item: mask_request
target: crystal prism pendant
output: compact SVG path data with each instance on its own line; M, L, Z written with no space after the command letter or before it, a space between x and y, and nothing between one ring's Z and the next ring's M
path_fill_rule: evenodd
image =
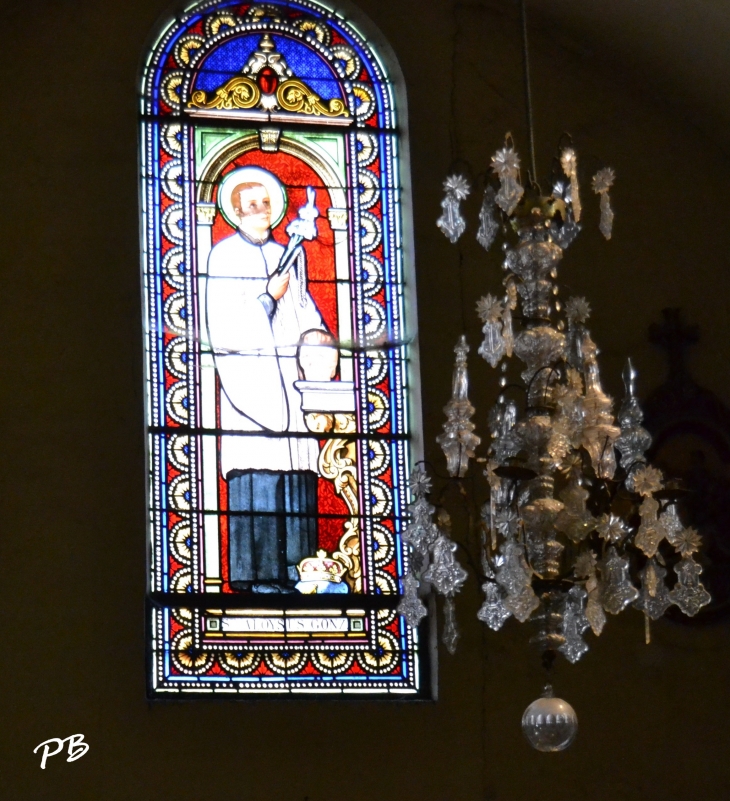
M670 598L680 609L683 613L691 617L695 616L699 611L711 601L711 597L702 584L699 578L703 568L690 556L685 557L673 568L678 577L677 583L670 593Z
M561 165L565 174L568 178L570 182L570 198L573 211L573 216L576 223L580 221L582 209L580 200L578 179L577 172L577 156L574 148L567 148L562 151L560 159Z
M641 520L637 534L635 538L635 545L647 556L651 558L655 556L661 542L664 538L666 532L662 523L657 516L659 504L653 497L646 497L642 502L639 509Z
M567 185L562 182L556 182L553 188L553 196L563 200L566 205L565 219L558 223L555 221L551 221L551 235L555 243L564 250L570 246L580 232L581 227L575 220L571 207L571 202L570 191Z
M499 178L500 182L500 188L495 198L495 202L507 215L511 215L524 194L524 190L519 181L519 174L520 160L513 147L506 147L496 152L492 159L492 168Z
M404 616L408 624L412 628L417 628L421 620L427 615L427 611L426 607L418 596L419 581L410 573L404 577L403 582L404 591L400 602L397 608L398 613Z
M482 587L486 597L477 614L478 619L485 623L488 627L495 631L499 630L507 619L511 616L511 612L506 608L504 601L504 590L494 581L488 581Z
M676 503L669 502L659 518L662 524L663 532L671 545L678 543L684 530L684 527L679 517Z
M470 419L475 411L468 398L468 378L466 356L469 350L465 337L462 334L455 348L456 360L453 375L451 399L444 409L448 420L443 425L444 433L436 438L446 457L449 475L463 477L468 469L469 459L475 457L475 449L482 440L473 433L475 425Z
M456 651L457 642L460 636L456 622L455 609L454 601L452 597L447 597L444 606L444 626L442 636L442 641L449 652L453 655Z
M608 192L601 193L600 202L600 216L599 229L607 240L611 239L614 216L614 214L610 204L610 200Z
M508 344L503 333L505 318L505 313L509 314L510 339L512 339L511 332L511 314L508 308L502 309L502 303L497 298L489 294L479 300L477 304L477 313L484 323L482 330L484 338L478 350L478 354L482 356L494 369L506 354Z
M604 583L603 594L603 605L605 610L611 614L618 614L627 606L638 598L639 592L633 585L628 577L629 564L628 560L620 556L615 548L611 545L608 549L606 558L602 564L602 571Z
M641 424L643 420L643 413L640 407L635 394L635 380L637 374L632 365L629 359L623 374L626 393L618 416L621 432L614 445L620 454L620 463L628 473L626 484L628 490L633 490L633 475L637 468L646 462L645 453L650 446L652 441L651 435Z
M614 423L611 398L604 393L601 384L597 361L597 347L587 335L583 341L582 347L585 353L585 378L586 390L583 402L584 422L582 438L582 445L588 451L596 474L601 478L612 479L616 468L614 444L621 431Z
M558 650L574 665L589 649L582 636L585 631L591 627L584 610L587 596L586 590L576 584L569 590L566 598L563 616L562 633L565 640Z
M458 592L468 576L467 572L461 566L454 556L457 546L454 542L442 533L434 544L432 551L433 556L431 565L423 577L425 581L430 582L438 593L449 596Z
M422 467L418 466L412 471L409 482L409 488L414 501L408 505L409 521L404 530L403 535L403 541L412 547L411 560L411 570L419 573L426 569L428 562L429 550L439 535L439 530L433 519L434 508L425 497L431 490L431 479Z
M495 197L495 191L490 185L485 192L483 201L479 216L480 224L477 233L477 240L487 252L489 250L494 241L499 228L499 224L494 215Z
M594 588L589 592L585 612L587 619L595 636L600 636L607 620L603 606L602 599L602 582L596 582Z
M505 355L507 358L511 358L513 354L514 344L514 338L512 312L509 304L506 304L502 316L502 336L504 344Z
M539 606L540 602L532 587L532 573L525 558L523 546L512 540L509 540L502 545L501 552L504 560L497 573L497 580L506 590L505 608L521 622L525 622Z
M452 244L460 238L466 227L466 223L461 211L460 204L470 193L469 182L462 176L456 174L448 177L444 183L445 196L441 202L443 213L437 221L437 226L447 237Z
M640 610L652 620L656 621L663 616L667 609L673 602L664 580L667 571L651 558L640 573L642 585L639 598L634 603L634 607Z
M574 565L574 572L577 578L586 578L585 589L587 596L585 607L585 616L593 632L597 637L601 634L606 622L606 616L601 602L603 586L597 575L597 563L596 556L590 548L585 548L578 556Z
M614 214L610 203L609 190L615 180L615 171L611 168L603 168L596 173L592 180L592 186L595 193L600 195L600 214L599 229L607 240L611 239Z
M429 548L433 545L439 534L438 528L431 518L435 508L423 497L418 497L415 502L409 505L408 509L411 519L404 531L403 536L404 541L412 546L414 550L424 555L428 553Z
M502 334L502 320L493 322L486 322L482 329L484 336L483 340L477 352L494 368L497 366L506 352L506 345L505 340Z

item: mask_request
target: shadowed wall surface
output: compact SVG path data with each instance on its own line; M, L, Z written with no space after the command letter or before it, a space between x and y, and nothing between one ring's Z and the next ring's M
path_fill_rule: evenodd
M1 325L3 336L0 580L3 614L0 771L7 799L251 799L483 801L698 798L718 801L728 796L728 623L689 627L664 620L653 626L653 645L643 645L643 620L635 611L613 620L579 666L557 665L555 688L574 705L582 725L577 742L566 754L538 755L524 742L518 725L524 707L539 694L543 674L527 646L528 628L510 621L499 635L483 629L474 616L481 599L473 577L462 594L459 613L464 635L456 658L440 654L438 703L284 701L149 703L145 700L145 522L141 315L138 242L137 69L148 38L168 5L166 0L41 2L3 5L2 85L4 95ZM666 306L678 306L703 332L691 366L697 381L730 402L728 321L730 229L724 221L730 175L726 123L730 73L718 45L730 21L721 3L626 3L577 9L565 1L543 6L530 17L538 170L546 174L562 131L568 130L586 164L599 157L616 169L614 238L606 244L597 231L597 201L584 184L585 231L567 253L559 276L570 292L589 297L606 389L617 397L624 358L631 354L640 372L639 389L644 396L663 380L663 358L647 341L646 330ZM484 254L473 239L479 197L468 199L471 227L457 249L435 227L444 176L457 158L476 177L510 130L526 163L519 20L513 2L464 3L364 0L358 4L389 41L404 71L408 100L426 458L443 468L434 440L450 388L452 348L464 328L472 346L472 400L478 408L477 432L486 438L486 413L497 392L492 370L475 355L480 326L473 309L477 297L501 285L500 253ZM91 751L75 763L56 756L42 772L32 749L43 740L83 732Z

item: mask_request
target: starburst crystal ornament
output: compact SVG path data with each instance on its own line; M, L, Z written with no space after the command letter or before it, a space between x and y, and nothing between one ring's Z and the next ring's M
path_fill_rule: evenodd
M673 532L667 536L668 542L684 557L688 557L697 552L701 545L702 541L700 536L694 528L688 527Z
M409 480L409 488L413 497L423 497L431 491L432 485L432 481L425 469L419 465L411 473Z
M633 490L644 497L648 497L662 488L663 484L663 477L661 471L651 466L642 466L635 474L633 480Z
M596 530L601 538L610 543L616 544L622 541L627 533L625 525L621 519L613 514L603 514L596 525Z
M565 310L567 321L574 323L585 323L590 316L591 311L590 306L586 299L582 297L570 297L565 305Z

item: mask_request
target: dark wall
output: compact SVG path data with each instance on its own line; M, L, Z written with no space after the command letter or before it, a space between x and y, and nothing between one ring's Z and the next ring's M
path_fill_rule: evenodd
M522 709L538 694L543 676L527 647L528 629L511 622L499 636L482 629L474 617L480 599L473 579L462 595L463 638L457 658L441 654L439 702L387 703L297 701L149 703L145 700L144 650L145 500L137 197L137 71L141 53L168 0L41 0L3 5L2 87L4 99L2 193L2 392L0 585L2 616L0 796L10 799L252 799L482 801L696 798L727 798L728 626L723 622L697 627L660 621L647 648L640 616L632 611L613 621L579 666L559 665L555 685L577 710L582 730L572 750L552 757L531 751L518 729ZM643 76L623 72L614 60L587 48L554 19L534 17L532 38L538 164L546 172L561 133L569 130L585 163L600 156L617 170L615 237L607 244L597 231L597 202L584 187L585 231L568 253L560 276L575 292L590 297L607 388L617 395L622 361L630 353L639 367L643 394L662 380L663 359L646 341L646 329L664 306L681 306L704 333L692 366L698 381L730 401L727 372L730 230L725 222L730 164L719 148L691 125L681 106L645 91ZM433 443L449 389L453 345L465 324L474 356L480 333L473 302L500 281L499 253L485 255L473 242L474 224L456 249L436 229L442 179L456 157L480 173L509 129L526 159L518 17L511 1L451 5L443 0L360 0L362 9L382 31L400 60L408 91L425 437L429 459L440 459ZM43 740L83 732L91 751L73 764L56 757L43 772L32 749ZM487 364L474 358L472 391L481 435L496 386ZM475 220L479 201L471 198L468 211Z

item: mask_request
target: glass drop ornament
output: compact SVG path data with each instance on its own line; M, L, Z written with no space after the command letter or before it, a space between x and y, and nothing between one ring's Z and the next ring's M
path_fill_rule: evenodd
M554 697L551 685L547 685L542 696L530 704L525 711L522 718L522 729L531 746L541 752L555 752L564 750L571 745L577 733L578 725L577 715L571 705L562 699Z

